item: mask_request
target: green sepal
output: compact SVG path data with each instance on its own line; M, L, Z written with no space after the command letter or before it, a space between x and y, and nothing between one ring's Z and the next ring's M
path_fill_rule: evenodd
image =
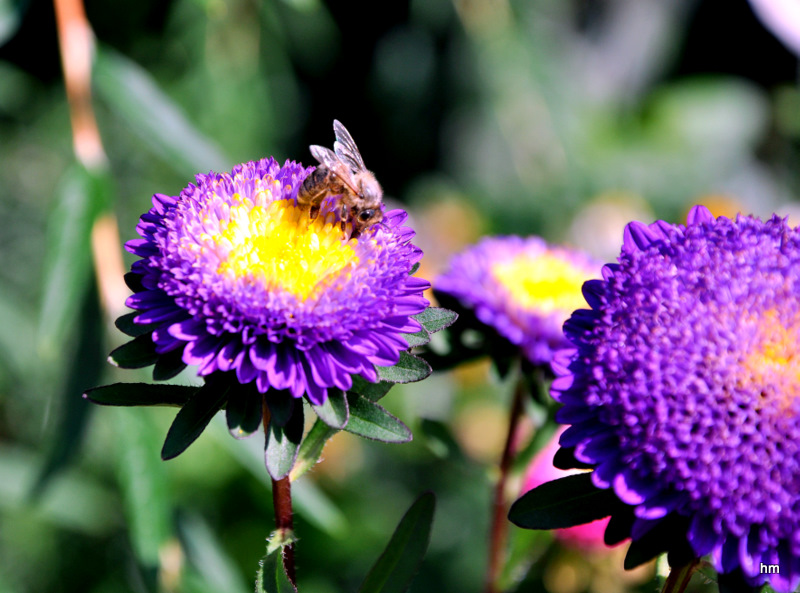
M356 393L363 396L372 401L377 401L383 398L395 383L387 381L379 381L375 383L371 383L359 376L355 374L352 378L352 386L349 392Z
M430 337L428 332L424 329L423 329L418 332L406 334L402 334L402 338L406 341L409 347L410 348L424 345L430 342Z
M331 428L339 430L344 428L347 424L349 420L349 409L346 397L341 390L334 388L328 388L328 396L324 402L320 405L312 404L312 408L320 419Z
M329 439L339 432L339 430L332 428L320 419L318 418L303 440L293 467L290 473L290 480L293 482L310 469L318 462L320 458L325 445Z
M371 569L359 589L357 593L403 593L407 590L416 574L428 548L435 509L435 496L428 491L422 495L412 504L399 523L385 549Z
M458 318L458 314L451 310L439 307L429 307L422 312L411 317L419 322L428 333L435 333L448 327L454 323Z
M142 292L146 290L142 283L143 276L140 274L132 272L129 272L124 274L123 278L126 285L133 293L137 293ZM136 312L137 316L140 312Z
M285 477L291 471L297 457L303 436L304 422L303 405L294 405L293 410L285 425L281 426L271 419L270 422L265 445L265 464L268 472L273 479L277 481ZM273 396L269 395L268 400Z
M178 348L164 354L160 355L153 368L152 374L154 381L165 381L175 377L187 366L182 359L182 349Z
M182 386L166 384L132 383L117 383L88 389L82 396L86 399L97 404L113 406L184 406L200 388L192 386Z
M378 404L360 395L348 392L347 398L350 414L350 419L344 430L351 433L370 439L388 443L404 443L412 440L412 433L406 425Z
M410 276L416 273L418 270L420 266L420 262L416 262L412 267L409 273L409 277Z
M269 540L266 554L259 562L259 568L257 572L256 593L297 593L297 589L291 582L284 567L283 558L283 548L294 543L294 537L277 531Z
M295 398L286 390L278 391L269 391L269 393L265 399L270 413L270 423L279 426L285 426L289 421L293 413L294 408L303 406L295 406Z
M224 377L215 377L211 375L206 380L206 384L196 391L177 414L167 434L161 453L162 459L166 460L174 458L181 453L193 442L197 439L217 412L224 406L227 399L228 385Z
M114 322L117 329L131 337L137 337L151 332L158 324L143 325L134 323L133 319L142 313L139 311L133 311L117 318Z
M614 546L631 537L631 530L635 521L635 517L631 507L621 508L612 515L606 528L604 534L604 543L609 546Z
M240 439L248 437L258 429L263 419L263 396L257 389L253 382L245 385L234 384L228 392L228 400L226 406L226 421L230 434L235 438Z
M548 482L526 493L513 504L508 515L510 521L521 528L532 529L558 529L588 523L611 515L621 504L611 489L599 489L592 484L590 472L569 476Z
M662 519L642 536L631 541L624 562L624 569L630 570L639 566L666 552L686 546L685 535L688 525L688 519L673 514Z
M159 356L156 352L156 347L150 334L146 334L137 337L112 351L108 358L109 362L118 367L127 369L140 368L152 365L158 360Z
M378 372L379 379L393 383L408 383L420 381L430 375L432 371L431 367L426 361L407 352L401 352L398 362L395 365L386 367L380 366L375 367Z
M553 465L556 468L564 470L576 469L593 469L594 466L579 461L574 457L575 447L571 447L567 448L563 447L559 447L554 456Z

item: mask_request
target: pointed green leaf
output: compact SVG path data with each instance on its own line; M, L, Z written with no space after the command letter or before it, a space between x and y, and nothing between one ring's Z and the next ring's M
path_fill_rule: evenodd
M417 572L427 550L429 542L435 507L435 496L431 493L425 493L414 502L399 523L387 546L370 571L359 589L359 593L402 593L406 591Z
M458 319L458 314L453 311L447 309L436 307L428 307L425 311L413 316L425 329L428 333L435 333L452 325Z
M271 421L269 427L265 445L265 464L268 472L274 480L279 480L286 476L291 471L297 457L303 435L304 424L303 405L295 405L291 416L283 427Z
M263 419L263 402L264 396L256 389L254 382L246 385L235 385L229 390L226 408L226 418L229 431L231 435L238 439L244 438L250 435L258 429Z
M363 437L389 443L404 443L412 440L412 433L407 426L379 405L359 395L348 392L347 397L350 413L350 419L344 430Z
M380 379L394 383L407 383L421 381L431 374L432 370L429 364L424 360L412 355L407 352L401 352L398 363L389 367L376 366Z
M330 438L340 431L331 427L320 419L317 420L303 440L296 460L290 475L290 480L294 481L307 471L313 467L319 460L325 445Z
M126 272L123 277L125 283L131 291L135 293L142 292L146 290L142 283L143 276L140 274L132 272ZM141 312L134 311L135 314L139 314Z
M185 450L203 431L214 416L225 404L227 398L228 384L223 380L213 380L209 379L186 403L178 413L169 430L161 453L162 459L166 460L174 458Z
M133 383L118 383L89 389L83 394L84 398L96 404L116 406L184 406L199 389L198 387L163 384Z
M628 549L624 562L624 569L629 570L637 567L668 551L677 550L686 546L685 535L689 520L674 513L663 519L638 539L632 540Z
M154 343L150 334L146 334L138 337L112 351L108 358L109 362L117 367L129 369L136 368L142 368L153 364L157 361L159 356L156 352Z
M346 425L349 419L349 411L347 401L343 392L339 389L329 388L327 400L321 405L312 405L312 407L319 418L329 426L335 429L343 429Z
M142 325L134 323L133 319L142 313L139 311L133 311L117 318L114 323L119 330L129 336L136 337L151 332L158 324Z
M590 472L561 478L544 484L526 493L513 504L509 513L509 520L520 527L530 529L555 529L588 523L610 515L619 504L612 490L597 489L592 483Z
M387 381L379 381L376 383L371 383L355 374L352 378L352 386L349 391L363 396L372 401L377 401L384 397L395 383Z
M182 349L179 348L160 355L153 368L152 374L154 381L166 381L178 375L187 366L182 359Z

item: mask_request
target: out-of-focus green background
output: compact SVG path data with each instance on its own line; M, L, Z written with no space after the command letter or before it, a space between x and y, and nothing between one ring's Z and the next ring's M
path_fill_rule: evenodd
M250 590L273 520L260 436L237 442L215 421L199 441L174 461L160 462L159 450L175 410L93 409L79 397L84 389L103 382L148 380L145 373L121 372L104 363L108 351L122 341L97 304L87 242L93 191L111 197L123 241L136 237L134 226L155 192L175 195L199 172L229 170L234 164L270 155L311 163L308 144L332 145L334 117L348 127L391 200L408 208L426 256L420 275L433 279L451 254L486 233L536 234L582 247L607 260L618 252L624 222L660 218L680 222L691 204L703 201L717 213L796 214L800 112L796 58L758 21L745 0L421 0L360 3L307 0L86 0L86 12L96 35L93 102L109 166L108 179L92 179L76 167L53 10L46 0L0 0L0 494L0 593L154 591L243 593ZM390 392L384 403L415 431L412 444L388 446L340 434L327 446L322 464L296 484L299 586L302 593L354 592L407 506L424 489L437 493L438 507L429 553L411 591L479 592L485 564L492 471L502 443L509 390L480 363ZM527 540L535 566L519 590L560 592L650 590L652 570L622 575L619 551L613 558L551 546L549 533Z

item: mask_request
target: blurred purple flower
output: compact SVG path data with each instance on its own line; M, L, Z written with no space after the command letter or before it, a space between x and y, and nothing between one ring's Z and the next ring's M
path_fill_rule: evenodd
M800 2L796 0L750 0L751 7L763 24L792 52L800 57Z
M352 374L373 382L377 380L375 365L393 365L408 345L401 335L422 329L411 316L423 311L429 302L421 295L430 283L408 275L423 253L409 242L415 233L402 225L407 215L399 209L386 213L383 223L369 228L357 239L345 241L331 200L325 203L314 221L294 204L297 188L310 170L288 160L282 167L271 158L235 166L230 173L200 175L176 197L154 195L152 209L141 217L137 230L142 238L127 242L126 249L141 258L131 266L140 288L126 303L139 312L134 322L152 327L152 338L159 356L179 349L184 363L197 366L200 375L231 371L242 384L254 382L261 394L271 389L289 390L295 398L305 395L316 405L326 400L328 388L350 389Z
M656 526L668 529L682 525L682 535L699 557L710 554L713 565L722 574L740 569L752 584L770 583L777 591L792 591L800 581L800 305L800 232L775 215L765 222L752 217L714 218L706 208L694 207L686 225L630 223L626 230L619 263L605 266L602 280L592 280L583 288L592 310L576 311L564 327L575 348L556 353L552 366L557 376L551 392L563 405L556 420L571 425L560 438L561 447L575 447L575 459L594 466L593 481L598 488L612 488L619 499L632 507L636 518L630 532L635 541ZM780 574L760 575L762 566L779 565Z
M479 321L493 328L511 343L521 347L528 359L535 364L548 364L554 351L567 345L561 326L572 311L587 304L580 290L584 281L598 275L600 266L581 253L562 248L548 246L545 241L537 237L506 236L486 238L453 258L448 268L435 282L435 291L455 297L465 308L473 310Z

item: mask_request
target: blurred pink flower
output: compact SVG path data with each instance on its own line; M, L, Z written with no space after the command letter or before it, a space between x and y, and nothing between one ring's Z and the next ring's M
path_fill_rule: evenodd
M763 24L767 28L792 52L800 57L800 0L750 0L751 7Z
M578 469L564 470L553 467L553 459L559 447L558 441L560 436L566 427L560 427L549 442L532 461L528 468L523 484L521 495L546 482L582 472ZM553 531L554 537L565 546L585 550L597 551L610 549L603 541L604 532L610 518L605 518L590 523Z

